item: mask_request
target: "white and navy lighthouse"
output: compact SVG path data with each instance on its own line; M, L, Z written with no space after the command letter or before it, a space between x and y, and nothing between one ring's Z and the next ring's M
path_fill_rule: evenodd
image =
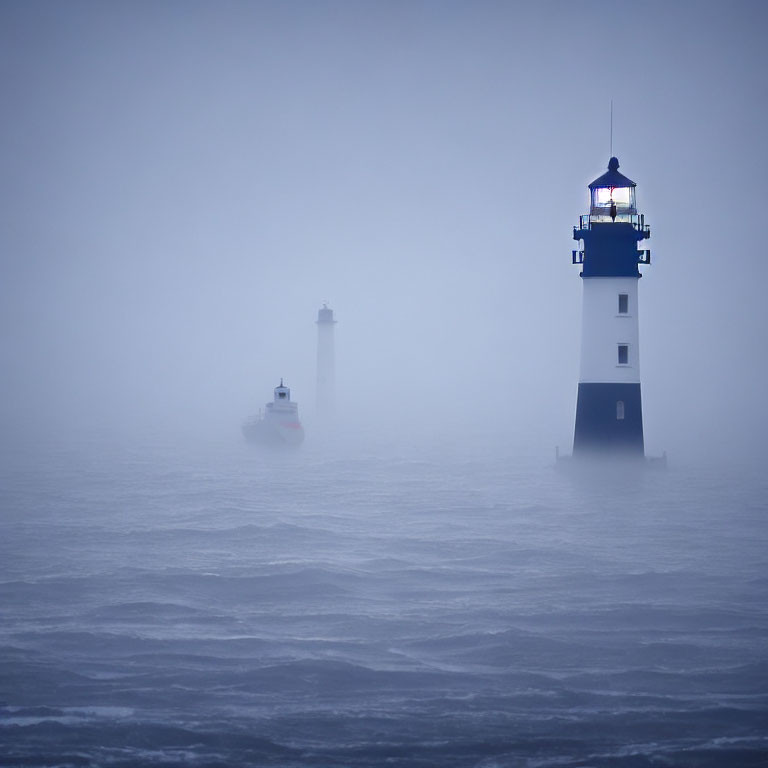
M640 276L639 264L650 264L650 251L638 249L638 243L650 236L650 230L636 208L636 184L620 172L618 159L612 156L608 165L608 171L590 184L590 214L581 216L579 226L574 228L573 238L583 243L583 248L573 252L572 263L581 265L583 290L581 356L573 450L574 458L594 455L644 458L644 448L640 378L638 285Z

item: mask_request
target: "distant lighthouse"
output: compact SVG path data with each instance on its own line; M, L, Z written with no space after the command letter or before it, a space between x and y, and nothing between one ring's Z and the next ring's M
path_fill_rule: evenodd
M316 407L318 416L329 419L333 414L335 406L335 362L334 339L334 327L336 323L333 316L333 311L324 303L322 308L318 312L317 325L318 329Z
M613 156L608 163L608 171L590 184L590 214L580 216L579 226L574 228L573 239L583 242L583 250L573 251L572 263L581 265L583 286L581 356L573 450L574 458L594 454L643 458L644 450L639 359L639 309L638 300L639 264L650 264L650 250L638 250L638 242L650 237L650 230L636 208L636 184L618 171L619 160Z

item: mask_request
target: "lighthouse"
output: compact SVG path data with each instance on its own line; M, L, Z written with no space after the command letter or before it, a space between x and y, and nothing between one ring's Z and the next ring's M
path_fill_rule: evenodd
M580 372L574 435L573 458L593 455L644 458L644 450L640 376L638 283L641 276L638 266L650 264L650 250L640 250L637 244L650 237L650 230L636 206L636 183L619 172L619 159L611 156L607 172L590 184L590 213L581 216L578 227L574 227L573 239L582 243L582 249L572 251L572 263L580 265L583 291Z
M334 330L335 322L332 310L324 303L322 308L318 312L318 318L316 322L318 328L317 357L316 411L319 417L328 419L333 415L335 403L335 367Z

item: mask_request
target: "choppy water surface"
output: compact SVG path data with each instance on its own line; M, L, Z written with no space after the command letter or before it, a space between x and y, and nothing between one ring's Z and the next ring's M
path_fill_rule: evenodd
M162 446L108 448L98 443L66 448L28 448L3 451L0 546L0 765L49 766L209 765L344 766L759 766L768 762L768 550L766 481L747 471L684 468L588 483L554 471L547 456L523 457L485 447L325 450L307 444L299 453L268 457L235 440L203 449Z

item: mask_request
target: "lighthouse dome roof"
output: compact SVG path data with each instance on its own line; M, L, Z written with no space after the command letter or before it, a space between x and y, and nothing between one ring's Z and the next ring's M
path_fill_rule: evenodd
M589 189L602 188L613 188L636 187L636 183L618 171L619 165L619 160L615 157L611 157L608 166L608 171L589 184Z

